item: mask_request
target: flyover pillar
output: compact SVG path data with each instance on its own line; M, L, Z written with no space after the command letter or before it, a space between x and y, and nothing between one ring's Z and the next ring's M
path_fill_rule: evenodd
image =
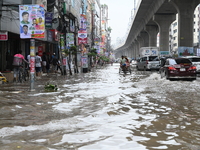
M141 57L139 55L139 51L140 45L138 40L135 40L135 48L134 46L135 50L135 58Z
M193 38L194 20L194 11L196 7L197 7L200 2L200 0L169 0L178 10L179 14L178 12L178 46L194 47L193 46Z
M160 36L159 43L160 51L169 51L169 28L172 22L176 20L176 15L174 14L170 14L172 15L154 15L153 20L158 24L159 28Z
M149 36L147 32L146 31L142 31L140 34L141 37L143 38L144 42L143 46L145 47L149 47Z
M149 43L148 47L157 47L157 36L159 29L158 31L158 26L152 25L147 25L146 27L145 25L145 30L149 35Z

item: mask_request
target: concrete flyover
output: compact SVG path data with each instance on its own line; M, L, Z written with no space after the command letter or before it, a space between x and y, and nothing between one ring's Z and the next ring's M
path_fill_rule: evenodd
M176 18L176 14L178 14L178 47L183 46L189 47L193 47L193 41L194 15L194 11L196 7L200 4L200 0L139 0L137 9L128 35L124 45L120 47L115 50L115 54L116 58L121 57L121 55L125 55L130 57L139 58L139 47L157 47L157 34L159 33L160 38L159 39L160 51L169 51L169 28L172 22L174 22Z

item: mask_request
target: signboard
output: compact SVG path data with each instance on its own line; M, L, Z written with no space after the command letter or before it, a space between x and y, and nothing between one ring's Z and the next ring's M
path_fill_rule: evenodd
M68 50L72 44L73 46L74 44L74 33L68 33L66 34L66 38L67 44L66 42L67 45Z
M82 56L81 59L82 68L88 68L88 58L86 56Z
M81 31L78 31L78 44L87 44L87 31L83 30L79 30Z
M197 51L197 56L200 56L200 48L198 48Z
M52 29L52 25L53 13L51 12L46 12L45 15L45 27L48 29Z
M38 46L38 55L41 56L43 55L43 46Z
M8 32L6 31L0 31L0 41L7 41L8 39Z
M160 55L162 56L166 56L170 55L169 51L160 51Z
M45 36L45 25L44 27L45 14L44 7L41 5L19 5L19 9L20 29L20 38L44 38Z
M193 47L178 47L178 55L179 57L186 56L193 56L194 55L194 51Z
M80 19L80 28L79 26L80 30L86 30L87 28L87 20L86 15L81 14Z

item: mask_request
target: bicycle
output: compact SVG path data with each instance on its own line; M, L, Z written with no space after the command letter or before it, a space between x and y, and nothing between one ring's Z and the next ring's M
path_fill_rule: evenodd
M29 80L29 75L28 68L23 67L25 66L21 66L19 67L18 78L18 82L23 83L24 83L24 82Z

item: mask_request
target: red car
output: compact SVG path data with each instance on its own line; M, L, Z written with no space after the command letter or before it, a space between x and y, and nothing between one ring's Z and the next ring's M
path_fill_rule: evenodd
M161 75L161 78L166 77L166 79L172 80L173 79L185 79L196 80L196 66L192 65L192 63L189 59L185 58L167 58L164 63L160 66L160 70L159 71Z

